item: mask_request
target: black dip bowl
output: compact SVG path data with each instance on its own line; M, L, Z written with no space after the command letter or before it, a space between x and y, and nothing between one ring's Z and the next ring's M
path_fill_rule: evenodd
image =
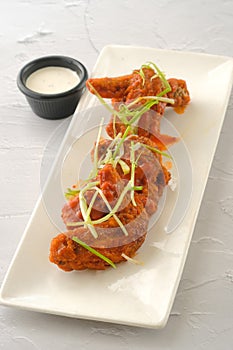
M50 119L59 119L67 117L73 114L81 96L85 89L85 83L88 77L87 71L84 65L78 61L72 58L64 56L48 56L39 58L30 62L23 67L19 73L17 79L17 84L19 89L25 96L34 113L43 118ZM80 80L78 84L70 90L54 94L45 94L36 92L30 89L26 85L26 80L31 74L39 69L47 67L56 67L54 66L68 68L76 72Z

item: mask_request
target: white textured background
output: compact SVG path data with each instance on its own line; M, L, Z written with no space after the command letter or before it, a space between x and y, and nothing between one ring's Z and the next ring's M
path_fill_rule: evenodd
M40 191L40 165L44 148L55 129L63 121L48 121L35 117L16 86L16 77L19 70L27 61L43 55L62 54L72 56L82 61L91 70L102 47L111 43L149 46L159 48L183 50L233 56L233 0L227 0L185 0L132 0L128 1L100 0L96 1L74 0L1 0L0 5L0 173L0 232L1 236L0 253L0 284L3 279L36 201ZM170 318L166 328L162 330L151 330L65 318L17 310L0 306L0 349L52 349L111 349L200 350L233 350L233 98L231 97L217 150L206 189L185 268ZM64 132L68 124L64 123Z

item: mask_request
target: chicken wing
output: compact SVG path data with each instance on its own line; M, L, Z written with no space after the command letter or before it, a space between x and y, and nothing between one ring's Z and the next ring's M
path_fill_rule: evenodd
M62 213L63 219L69 231L61 234L54 238L51 243L50 254L50 261L56 264L65 271L78 270L87 268L92 269L104 269L109 265L102 259L92 254L87 250L72 240L72 237L77 237L115 263L118 263L125 260L122 254L132 258L145 240L149 218L157 209L159 199L168 180L171 176L161 164L161 155L146 148L145 146L154 146L153 142L148 139L133 135L124 143L124 152L121 159L131 168L129 173L125 174L119 164L115 169L112 165L107 164L99 171L97 177L92 180L98 180L99 184L99 188L108 200L109 205L113 208L131 177L132 165L130 161L130 150L133 142L136 146L135 157L137 164L135 172L134 186L142 186L139 190L134 191L135 206L132 202L128 191L116 213L117 218L112 216L105 221L95 226L98 237L94 238L88 228L71 226L71 223L84 221L80 208L80 197L78 195L64 206ZM91 220L97 220L108 214L109 210L101 196L97 196L93 207L90 214ZM99 159L107 151L109 144L109 140L102 139L99 145ZM85 193L86 204L90 205L95 191L92 188ZM121 220L120 221L127 231L127 236L122 230L117 220Z
M128 108L131 101L143 108L143 112L138 116L136 124L129 119L136 110L137 106L133 106L133 112L127 109L127 115L123 118L118 114L113 116L106 128L107 133L113 139L100 139L95 147L95 171L85 186L72 196L62 209L62 217L68 231L61 233L51 241L49 260L65 271L89 269L105 270L109 265L108 258L113 263L119 263L126 260L126 256L132 259L146 238L149 219L157 210L158 203L164 189L170 178L170 173L163 164L161 152L169 145L177 141L176 137L160 134L160 122L166 106L172 106L178 114L183 112L190 99L185 80L171 78L165 82L160 73L147 66L138 70L134 70L132 74L114 78L95 78L87 80L87 88L93 93L105 98L111 98L113 106L116 110L122 103ZM161 99L153 99L157 102L145 112L144 107L148 96L164 97ZM77 242L84 242L90 249ZM170 87L167 89L167 81Z
M111 98L113 103L117 103L122 102L126 104L139 97L148 96L159 96L164 90L164 83L152 68L142 68L144 79L142 77L139 70L134 70L132 74L119 77L108 78L110 77L102 78L91 78L87 80L86 85L90 92L94 94L96 90L102 98ZM184 80L171 78L167 80L172 90L164 96L174 99L174 103L172 106L175 108L180 107L180 112L182 107L184 108L189 103L190 99L189 93L187 89L186 83ZM160 102L152 108L157 111L160 115L163 115L167 104L163 102Z

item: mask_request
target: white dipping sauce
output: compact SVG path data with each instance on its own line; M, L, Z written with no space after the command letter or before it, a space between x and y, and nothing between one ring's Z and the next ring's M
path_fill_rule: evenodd
M49 66L44 68L39 69L31 74L26 81L26 87L33 91L40 93L49 94L55 94L64 92L69 90L75 87L80 81L80 79L76 72L68 68L62 67L53 66Z

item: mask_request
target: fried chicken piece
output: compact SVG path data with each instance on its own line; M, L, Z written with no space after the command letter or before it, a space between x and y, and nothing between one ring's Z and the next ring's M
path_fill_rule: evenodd
M158 76L156 78L156 72L151 68L143 68L144 80L139 73L139 70L134 70L131 75L109 78L91 78L87 80L86 85L91 93L95 93L94 89L104 98L111 98L113 103L113 104L122 102L127 104L139 97L148 96L157 96L164 91L164 85L162 81ZM168 97L174 99L174 103L173 107L178 107L183 108L189 103L190 99L185 80L171 78L173 79L168 79L171 89L170 93L163 95ZM152 109L156 110L158 114L163 115L167 104L163 102L159 102L158 104L153 106Z
M99 237L95 238L87 228L79 227L65 233L60 234L52 240L50 250L50 261L56 264L62 269L66 271L87 269L105 269L109 264L72 240L73 236L77 237L84 242L114 262L118 263L125 260L122 255L123 253L132 258L145 239L148 223L148 217L141 197L135 190L135 196L136 206L133 205L128 194L125 197L123 202L116 214L118 218L124 226L129 235L125 235L115 218L112 215L108 220L94 226ZM101 170L101 175L105 181L100 185L105 189L106 193L110 191L110 198L114 192L113 200L121 194L115 192L115 189L111 194L112 188L108 188L113 185L109 180L114 178L118 179L118 185L121 187L124 182L120 177L118 172L109 164ZM102 217L107 213L103 212ZM103 202L104 211L106 209Z
M75 236L86 243L100 253L111 260L114 263L119 263L126 260L122 255L123 253L132 258L143 243L145 239L148 223L148 219L145 213L139 218L127 226L128 236L125 236L122 232L119 226L114 228L106 227L96 228L98 235L98 239L94 239L91 235L88 229L82 227L74 230L59 234L59 235L52 239L50 249L50 254L49 258L51 262L56 264L60 268L65 271L79 270L88 269L103 270L110 266L109 264L71 239ZM131 215L129 211L128 215Z
M143 190L138 192L138 196L142 202L149 216L153 215L157 209L159 200L163 192L164 187L166 186L171 176L168 170L163 166L161 154L150 150L145 146L148 146L152 148L156 148L156 144L151 140L145 137L140 137L136 135L131 135L124 143L124 153L121 158L131 167L130 158L130 147L132 140L138 147L135 153L135 159L137 159L137 166L135 170L135 186L142 186ZM125 175L122 170L118 164L117 170L122 179L130 180L131 172Z
M125 94L127 89L130 84L132 77L132 75L124 75L126 76L122 76L113 78L92 78L88 79L87 84L88 89L93 93L92 89L88 82L92 85L103 98L109 98L122 99L122 98Z
M143 137L139 137L136 135L131 135L124 143L124 151L121 158L128 166L131 170L130 153L131 140L132 141L139 146L135 152L135 159L137 159L137 166L135 170L135 186L143 186L142 191L137 191L137 198L140 199L144 206L148 215L151 216L157 209L159 199L163 192L163 189L170 179L171 176L168 170L163 166L161 155L146 148L145 146L155 148L156 144L150 139ZM119 194L130 179L131 175L131 171L127 174L124 173L118 162L116 170L119 177L118 179L112 171L112 166L109 164L99 171L98 178L100 181L100 187L108 199L105 189L111 188L112 193L115 193L110 202L112 208ZM67 223L83 220L80 208L79 197L77 196L67 203L66 203L62 210L62 218L68 229L75 229ZM96 201L91 213L91 219L97 219L107 212L107 209L100 197L101 196L97 196ZM104 157L112 140L105 139L101 139L98 145L98 158ZM94 193L93 189L86 192L85 197L88 204L89 204ZM123 182L119 183L119 179L119 178L123 180ZM118 189L114 191L114 187L118 186ZM103 175L108 172L109 172L109 176ZM92 155L94 150L93 148Z
M150 68L143 68L145 79L143 85L143 80L137 69L130 75L113 78L99 78L89 79L87 82L87 86L92 93L95 93L94 88L103 98L112 98L113 107L117 110L122 102L126 105L139 97L148 96L158 96L164 89L163 83L159 77L152 78L155 76L155 71ZM190 99L185 80L171 78L168 81L172 90L163 96L174 99L174 103L173 105L162 102L160 102L152 107L150 111L148 111L142 115L136 124L137 128L136 133L140 136L148 137L157 143L157 147L162 150L177 142L178 138L167 135L160 135L160 129L161 115L163 115L166 106L172 106L177 113L183 113L184 109L189 102ZM117 117L112 117L106 128L108 135L112 138L119 133L124 133L128 125ZM146 102L143 99L141 103Z
M147 148L141 149L139 148L136 153L136 157L140 155L137 168L141 171L143 168L144 170L143 164L150 163L150 166L153 167L153 170L149 168L146 172L145 169L143 172L146 176L147 182L151 183L155 182L156 186L163 186L159 190L160 196L162 193L163 187L168 184L169 179L170 180L171 176L167 169L163 165L162 159L162 155ZM126 142L130 142L133 141L140 144L148 146L152 148L158 148L156 142L144 136L133 135L128 138ZM126 156L126 152L129 152L129 147L128 148L125 142L125 151L124 156ZM137 184L137 169L135 174L136 182ZM157 162L153 159L156 158Z
M101 219L93 225L97 233L97 239L86 226L71 227L68 223L83 221L79 196L75 197L64 206L62 213L63 219L69 231L60 234L52 240L50 250L50 261L56 264L65 271L91 269L104 270L110 265L105 261L77 243L71 238L76 237L83 242L108 258L115 264L125 260L123 253L132 258L145 240L149 218L157 209L158 202L165 186L170 178L170 172L162 165L162 156L155 151L150 151L147 147L163 149L160 136L166 141L165 145L173 143L174 139L167 135L160 135L160 118L167 104L164 102L160 102L151 108L156 112L152 119L150 111L142 115L136 127L138 135L131 134L124 143L124 150L121 160L125 162L131 170L126 174L118 162L116 169L110 164L105 164L92 181L98 180L98 186L107 199L111 208L113 208L131 177L132 166L130 158L130 149L132 142L139 145L135 150L135 157L137 164L135 171L134 186L142 186L142 188L135 190L133 196L135 203L134 205L130 191L128 191L116 212L105 221L101 220L110 210L98 193L93 207L90 213L91 220L95 221ZM141 76L139 71L134 71L131 75L115 78L88 79L87 86L93 94L95 89L103 98L112 98L113 107L117 109L117 104L122 102L127 104L138 97L149 96L159 96L164 90L163 83L160 78L155 76L154 70L150 68L143 68L144 80ZM170 78L169 82L172 90L163 96L175 99L174 106L178 113L188 104L190 99L185 81ZM120 120L116 120L117 132L113 128L113 120L107 127L107 132L114 137L115 133L125 132L126 126ZM107 151L112 140L101 139L98 146L98 157ZM84 196L88 207L96 190L91 189L85 192ZM119 220L123 227L119 225ZM143 99L140 103L144 103Z
M171 91L167 93L167 97L170 98L174 99L174 104L172 105L168 105L173 107L177 113L177 107L179 107L181 108L179 113L183 113L181 112L184 111L185 106L190 102L190 97L188 89L187 91L187 86L185 81L180 79L170 78L168 81L171 88Z
M103 169L99 170L97 177L92 180L95 181L100 181L98 186L109 203L111 207L114 207L119 196L122 191L123 191L125 184L120 178L119 174L116 171L111 164L106 164ZM79 196L77 196L66 203L62 210L62 218L68 229L74 229L70 226L66 223L79 221L83 221L79 200ZM91 219L96 220L105 215L108 211L108 210L100 195L99 194L96 198L94 206L91 212ZM84 196L88 206L89 205L95 192L96 191L91 189L85 192Z
M145 137L153 141L158 149L162 150L166 150L170 146L177 142L178 140L176 137L160 133L160 127L161 117L158 113L153 110L149 110L140 117L138 123L135 123L135 127L130 132L129 130L129 135L136 134L141 137ZM119 133L123 135L127 128L127 124L123 123L118 117L111 117L111 121L107 124L106 129L107 134L112 138Z
M124 226L128 233L127 237L113 216L111 216L108 220L94 226L98 234L98 238L94 238L89 229L82 227L75 228L59 235L52 240L50 251L50 261L56 264L62 269L66 271L86 269L106 269L109 264L72 240L73 235L77 237L115 263L124 261L123 253L132 258L145 240L149 218L157 209L158 202L161 195L166 184L165 170L161 164L161 155L146 149L145 144L153 148L154 144L151 140L133 135L125 141L122 158L131 168L130 157L130 151L131 143L138 144L135 151L135 159L137 159L137 166L135 172L135 186L142 186L142 190L134 191L135 207L130 199L130 192L126 195L116 214L118 218ZM99 171L97 177L93 180L99 180L99 187L103 192L111 205L113 207L130 178L131 174L125 174L119 164L114 168L111 164L107 164ZM83 221L80 209L79 197L78 196L72 201L68 202L63 209L62 217L69 229L69 221ZM107 210L105 203L98 196L91 212L92 221L102 217L107 214ZM109 145L109 140L102 139L99 144L98 153L99 158L105 153ZM86 192L86 200L89 204L94 194L93 189ZM74 200L76 201L73 208Z

